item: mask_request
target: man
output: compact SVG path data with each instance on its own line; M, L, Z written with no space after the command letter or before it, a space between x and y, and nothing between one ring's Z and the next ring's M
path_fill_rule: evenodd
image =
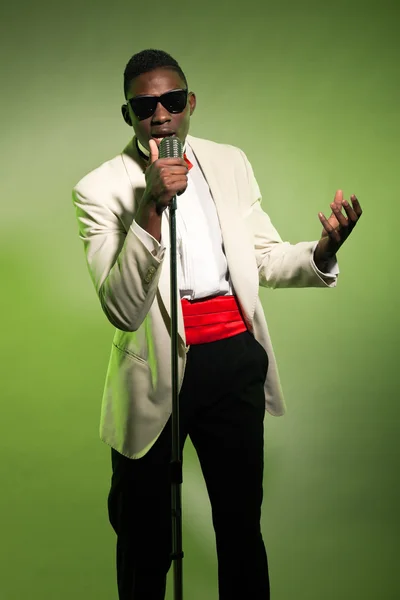
M122 108L123 118L136 134L122 153L83 178L75 187L73 197L90 273L106 317L116 327L104 392L101 420L101 438L111 446L113 472L108 515L117 535L117 575L120 600L162 600L165 596L166 577L171 561L171 515L169 469L171 446L170 317L168 203L178 193L177 227L178 239L179 328L180 422L182 447L189 434L198 454L210 498L217 546L219 591L220 600L265 600L270 597L267 558L260 528L263 467L263 423L265 411L281 416L284 406L275 359L258 293L258 285L273 287L335 287L338 271L335 255L362 213L355 195L349 204L338 190L329 219L319 213L324 232L319 242L283 243L260 204L260 192L248 160L240 149L189 136L189 123L197 102L178 63L164 51L146 50L133 56L124 70L125 103ZM185 159L158 159L159 140L174 133L185 143Z

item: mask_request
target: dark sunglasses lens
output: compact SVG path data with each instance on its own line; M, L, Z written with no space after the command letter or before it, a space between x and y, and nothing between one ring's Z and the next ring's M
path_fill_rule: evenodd
M157 99L154 97L137 97L129 100L131 106L133 111L138 119L141 120L147 119L149 117L153 114L156 108L157 103Z
M183 112L187 103L187 90L177 90L175 91L169 92L163 95L159 98L152 96L148 96L136 97L129 100L132 109L138 119L143 120L148 118L154 114L158 102L159 100L162 104L169 112L174 114Z
M186 106L187 102L187 90L179 90L175 91L169 92L159 97L162 104L170 113L174 114L183 112Z

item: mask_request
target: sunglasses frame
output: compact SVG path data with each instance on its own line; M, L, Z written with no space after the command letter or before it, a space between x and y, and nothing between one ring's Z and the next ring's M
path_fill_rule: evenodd
M145 120L150 117L155 113L158 103L162 103L163 107L167 109L170 114L180 114L186 108L189 94L188 89L178 88L177 89L171 90L159 96L147 95L139 95L134 97L127 100L133 112L139 121ZM169 110L168 106L165 105L162 100L166 96L176 92L184 92L186 97L186 101L182 110L174 111ZM153 107L151 112L146 116L140 117L135 110L134 105L134 101L142 99L151 99L153 102Z

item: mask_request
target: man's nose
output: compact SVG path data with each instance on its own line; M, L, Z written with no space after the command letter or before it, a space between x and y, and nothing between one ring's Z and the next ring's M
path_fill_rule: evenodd
M162 102L158 102L156 108L156 109L153 115L152 122L155 123L163 123L167 122L171 120L171 116L167 109L160 103Z

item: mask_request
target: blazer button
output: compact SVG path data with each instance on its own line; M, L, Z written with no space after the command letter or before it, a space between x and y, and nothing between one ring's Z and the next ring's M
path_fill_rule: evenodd
M146 275L144 278L144 280L146 283L150 283L152 280L156 271L156 267L152 266L148 268Z

